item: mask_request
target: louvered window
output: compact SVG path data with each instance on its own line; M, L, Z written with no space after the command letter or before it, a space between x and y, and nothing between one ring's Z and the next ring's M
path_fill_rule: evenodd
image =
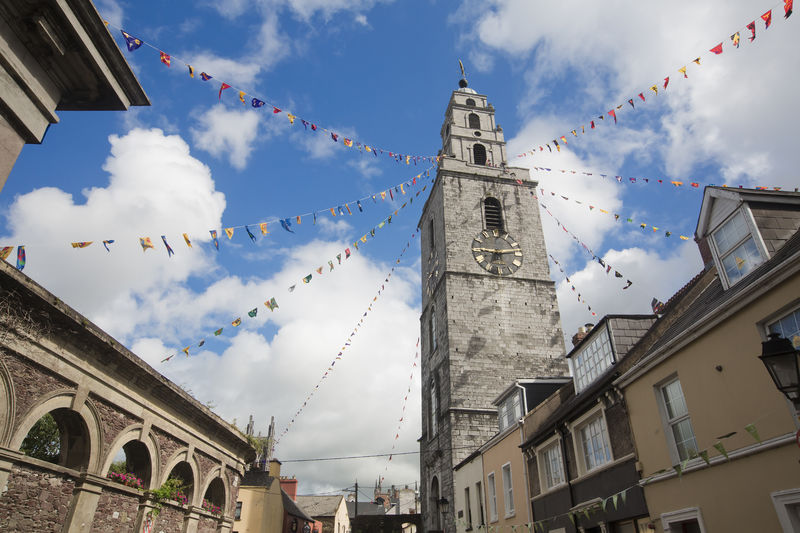
M485 219L486 229L497 229L504 230L504 226L500 202L495 198L489 197L484 200Z
M473 155L474 163L478 165L486 165L487 157L486 149L483 145L479 144L475 144L473 147Z
M469 128L474 129L481 129L480 123L480 119L478 115L474 113L470 113L468 117Z

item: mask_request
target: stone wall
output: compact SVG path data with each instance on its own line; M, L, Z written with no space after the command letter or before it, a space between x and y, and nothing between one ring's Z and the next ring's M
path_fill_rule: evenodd
M219 524L218 520L205 516L200 518L198 525L197 533L214 533L218 532Z
M33 467L14 465L11 470L8 480L7 489L0 498L0 531L60 531L71 504L75 484L68 476Z
M169 459L178 449L186 447L186 444L180 441L157 427L153 427L152 430L159 444L161 463L165 467Z
M154 521L155 526L153 531L168 533L182 533L184 529L185 514L183 508L177 505L170 503L164 503L160 512Z
M109 447L123 429L133 424L141 422L140 420L116 406L106 401L95 394L90 394L89 398L99 414L101 423L103 430L106 447L103 451L104 455L110 452Z
M92 525L92 531L105 532L132 533L136 531L136 522L139 511L139 498L137 494L132 494L123 489L115 490L107 486L100 496Z

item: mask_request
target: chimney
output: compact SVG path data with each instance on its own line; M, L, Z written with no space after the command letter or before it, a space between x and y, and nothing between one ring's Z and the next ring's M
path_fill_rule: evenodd
M586 323L585 325L578 328L578 332L574 335L573 334L572 340L573 346L577 346L589 333L593 329L594 325L591 323Z
M292 478L281 476L280 479L280 483L281 489L285 491L289 495L293 501L296 501L297 493L297 489L298 481L293 476Z
M278 459L273 459L269 461L269 474L271 477L280 478L281 463Z

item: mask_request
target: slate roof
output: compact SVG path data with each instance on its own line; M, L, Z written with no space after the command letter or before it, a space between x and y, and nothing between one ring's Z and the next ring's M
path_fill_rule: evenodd
M371 502L358 502L358 516L367 515L385 515L385 509L383 505L378 504ZM355 502L346 502L348 513L352 519L355 515Z
M664 333L642 357L646 357L669 343L682 333L691 330L701 319L725 305L748 287L778 267L789 258L800 251L800 232L796 232L792 238L768 260L760 265L741 280L727 290L724 290L718 275L716 277L684 312Z
M297 496L297 502L300 507L313 517L331 517L335 515L344 496L340 495L330 495L324 496L310 495L300 496Z
M258 470L250 470L246 472L241 481L241 486L261 486L270 488L272 483L276 478L269 475L269 472Z
M307 514L283 489L281 489L283 502L284 511L288 514L305 520L311 522L315 520Z

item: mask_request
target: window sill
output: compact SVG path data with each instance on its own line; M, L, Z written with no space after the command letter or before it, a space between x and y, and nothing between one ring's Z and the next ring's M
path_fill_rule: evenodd
M554 492L566 486L566 481L564 481L550 487L548 487L544 489L540 489L540 496L543 495L550 494L548 493Z
M506 514L504 518L507 519L515 517L515 511L513 511L509 514Z

